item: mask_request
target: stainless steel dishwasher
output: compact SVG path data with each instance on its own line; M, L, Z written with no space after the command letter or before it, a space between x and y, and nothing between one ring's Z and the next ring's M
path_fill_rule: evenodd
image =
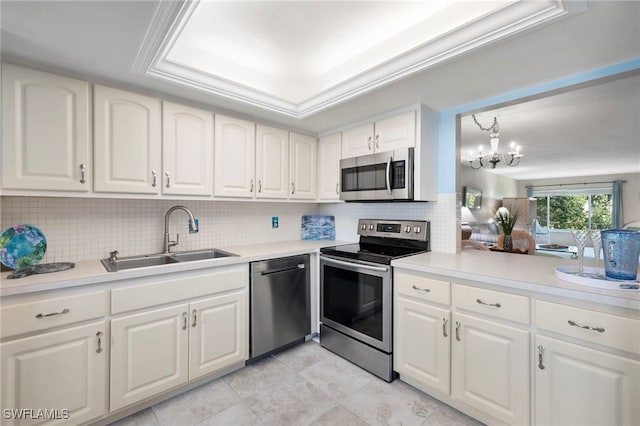
M251 299L251 335L250 358L257 358L297 342L301 342L311 333L310 310L310 283L309 254L289 257L272 259L258 262L252 262L250 267L251 275L250 295Z

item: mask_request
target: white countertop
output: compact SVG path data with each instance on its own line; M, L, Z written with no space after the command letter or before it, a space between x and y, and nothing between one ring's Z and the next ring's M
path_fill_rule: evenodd
M432 252L394 260L391 265L411 270L443 275L451 277L539 293L564 297L640 310L640 290L620 290L617 282L611 282L612 290L585 286L561 280L555 276L555 267L566 265L578 266L577 260L543 256L534 256L475 250L465 250L456 254L451 254ZM593 266L590 262L585 262L585 266Z
M611 290L584 286L563 281L556 277L554 271L557 266L578 265L576 260L553 257L520 255L464 249L461 253L453 254L431 252L392 261L393 266L418 271L442 275L510 288L589 301L640 310L640 290ZM316 252L323 247L351 243L347 241L297 241L292 241L218 248L234 253L239 256L139 268L115 272L107 272L99 260L76 262L75 268L65 271L36 275L18 279L7 279L8 272L0 274L0 296L8 296L137 278L162 274L215 267ZM618 283L612 283L614 289Z
M17 279L9 279L5 278L12 272L5 272L0 275L0 296L8 296L108 282L163 274L257 261L272 258L289 256L316 252L323 247L350 243L346 241L317 241L298 240L292 241L218 248L240 256L178 263L125 270L116 272L107 272L102 264L97 260L75 262L75 267L66 271L44 274L39 274Z

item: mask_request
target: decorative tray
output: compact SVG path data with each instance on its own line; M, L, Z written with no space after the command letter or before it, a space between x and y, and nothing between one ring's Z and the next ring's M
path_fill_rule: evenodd
M640 285L640 281L636 280L615 280L605 277L603 268L587 267L583 268L584 273L583 277L578 275L578 266L559 266L555 268L555 273L556 277L562 280L576 284L592 287L613 290L620 290L639 291ZM622 286L628 286L632 288L626 288Z
M556 244L543 244L538 246L541 247L539 248L550 250L564 250L568 249L569 246Z

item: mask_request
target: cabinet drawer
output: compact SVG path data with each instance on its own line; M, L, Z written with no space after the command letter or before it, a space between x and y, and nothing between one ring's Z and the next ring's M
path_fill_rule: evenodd
M462 285L458 284L454 284L453 295L456 308L462 309L487 315L502 319L526 324L530 324L530 302L528 297Z
M640 354L640 320L628 318L610 314L598 312L571 306L542 301L536 301L535 324L537 328L584 340L624 351Z
M448 305L450 304L450 283L447 281L438 280L426 277L420 274L401 271L395 273L395 280L394 284L397 290L397 294L404 295L421 299L427 301L435 302Z
M107 312L107 296L105 291L90 293L65 297L51 298L20 304L4 306L0 309L1 323L1 335L3 339L15 335L43 330L105 316Z
M244 288L248 286L249 275L248 264L237 265L217 268L205 274L181 276L173 279L126 287L112 290L111 313L115 314L166 304L231 290Z

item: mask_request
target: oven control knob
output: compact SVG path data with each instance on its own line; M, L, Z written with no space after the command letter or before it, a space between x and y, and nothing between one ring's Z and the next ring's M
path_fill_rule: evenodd
M411 227L410 226L406 226L405 228L405 232L408 233L412 232L411 231Z
M420 226L416 226L414 229L415 234L416 233L420 233L421 232L421 228Z
M371 224L369 226L369 230L373 231L375 227L373 226L375 225Z
M367 226L366 224L362 224L361 227L362 230L366 230Z

